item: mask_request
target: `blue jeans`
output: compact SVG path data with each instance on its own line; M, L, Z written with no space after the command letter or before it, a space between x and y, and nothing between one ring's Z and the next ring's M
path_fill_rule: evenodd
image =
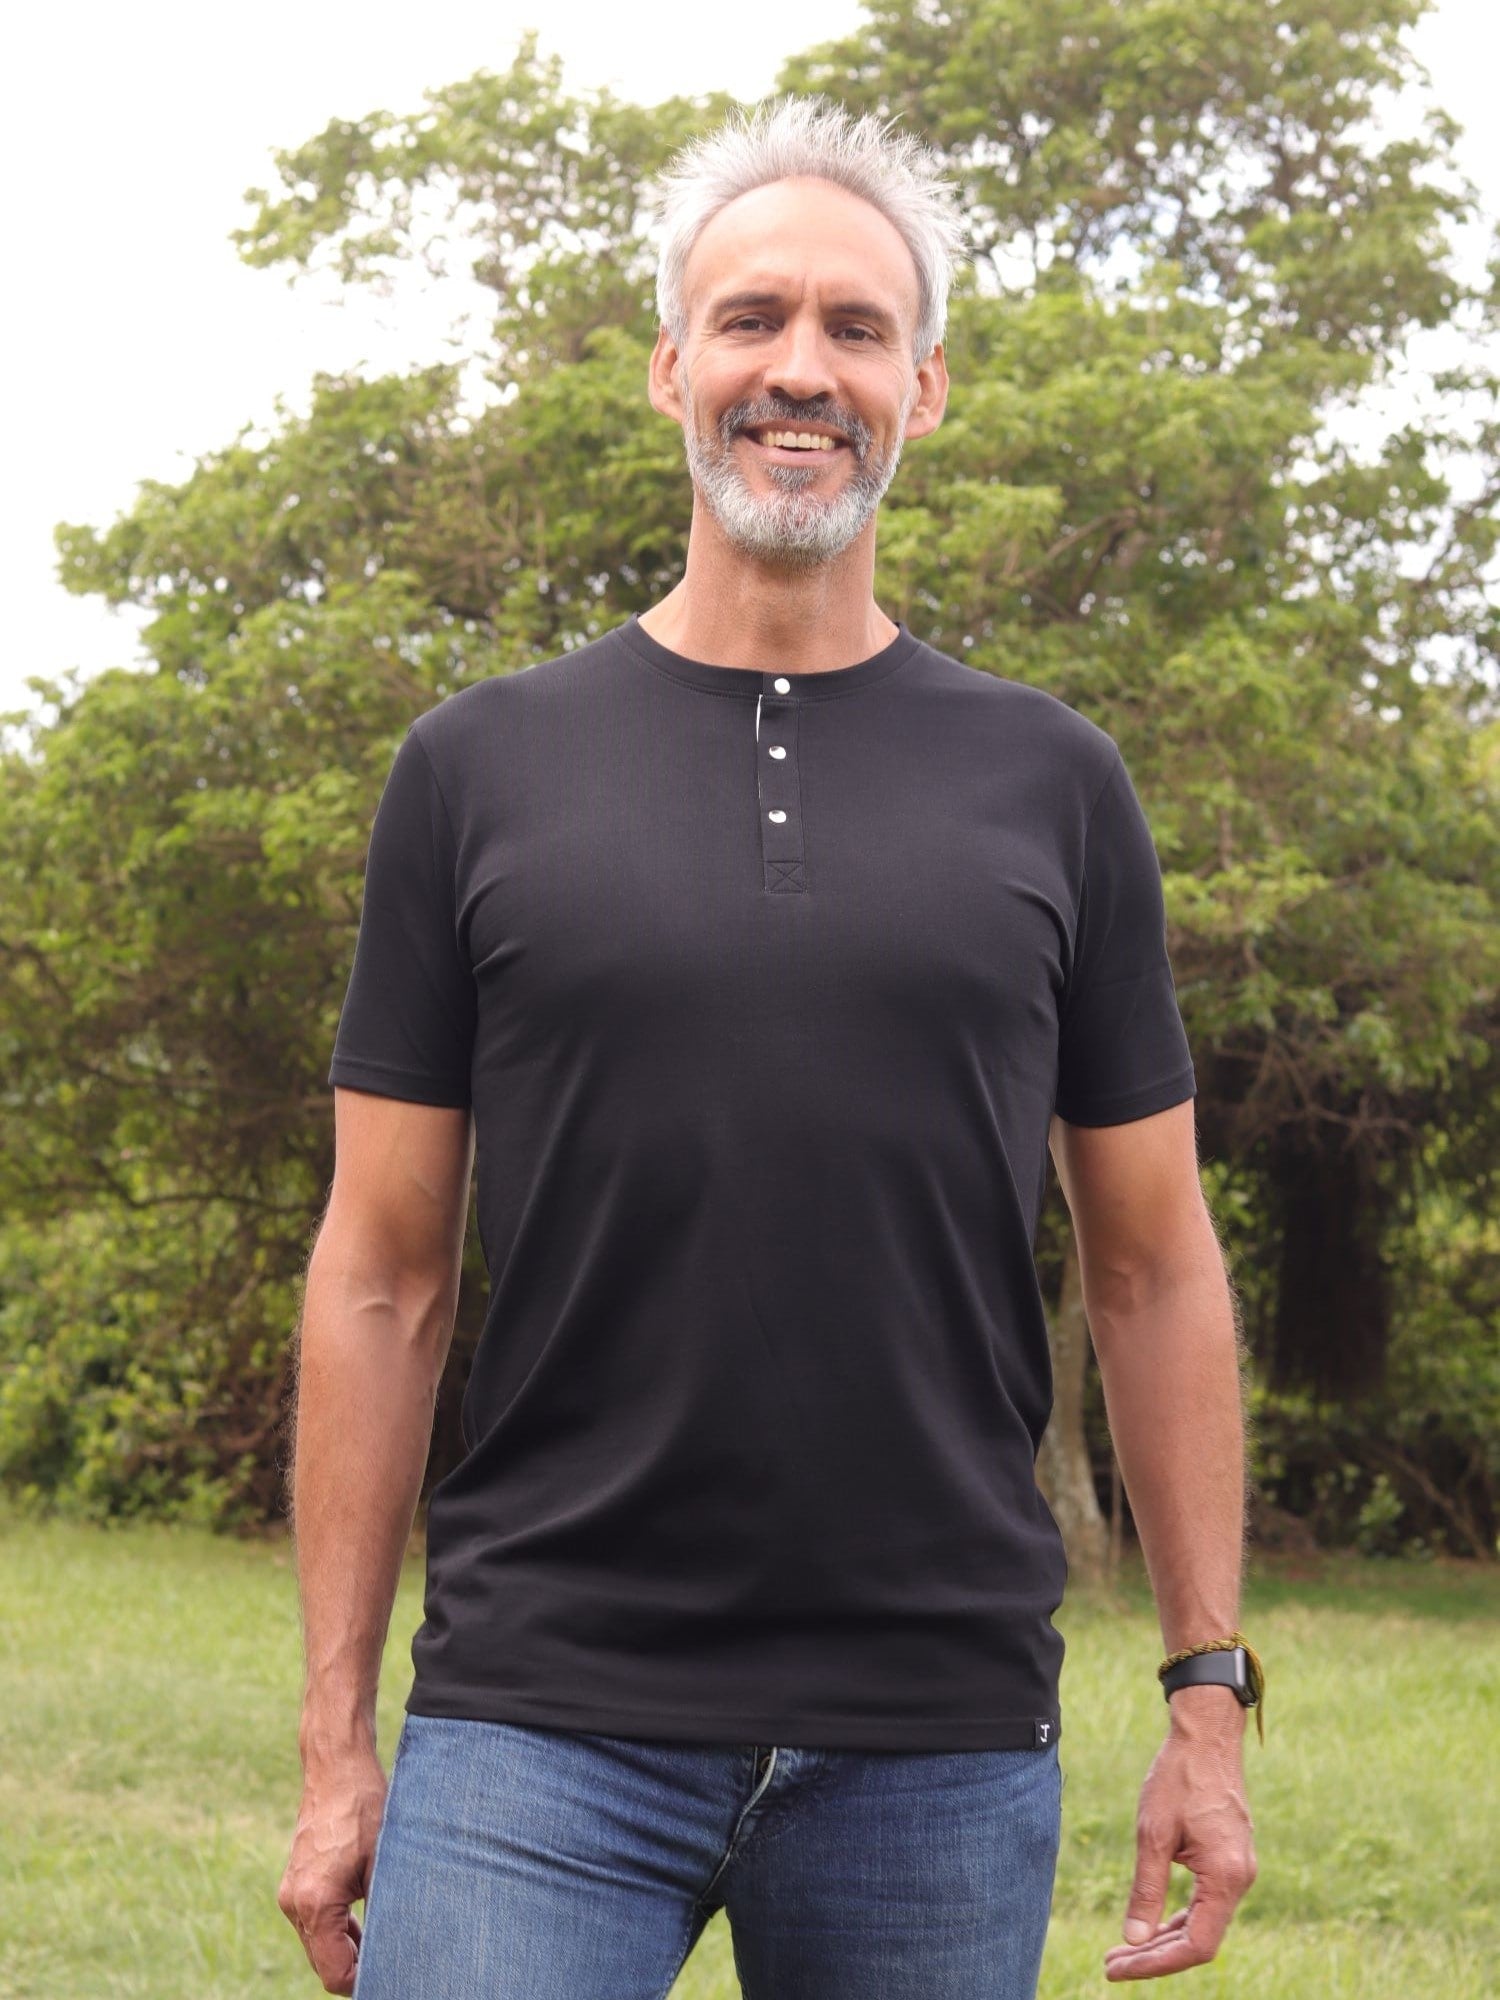
M397 1746L365 1907L354 2000L664 2000L710 1917L725 1908L744 2000L1033 2000L1049 1916L1060 1835L1062 1778L1056 1742L1044 1749L898 1752L667 1742L408 1714Z

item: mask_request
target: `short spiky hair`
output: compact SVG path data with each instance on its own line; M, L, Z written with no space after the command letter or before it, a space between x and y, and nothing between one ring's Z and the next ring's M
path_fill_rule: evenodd
M913 357L919 365L945 335L949 292L956 265L968 254L962 222L949 197L956 184L938 175L936 159L920 140L905 134L887 136L894 118L882 125L872 113L855 120L846 107L817 95L785 98L771 108L763 101L747 119L742 110L713 132L681 149L658 181L664 233L658 260L656 295L658 316L680 348L688 332L682 284L691 247L712 216L734 199L756 187L790 177L820 177L864 199L886 216L908 244L917 270L919 302Z

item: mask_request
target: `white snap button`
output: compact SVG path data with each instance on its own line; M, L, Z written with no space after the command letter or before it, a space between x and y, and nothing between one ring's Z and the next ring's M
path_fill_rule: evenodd
M787 816L785 810L773 810L769 812L768 816L771 821L779 824L785 821Z
M778 760L782 759L787 755L784 746L776 745L770 747L769 752L771 757Z
M790 688L790 681L785 677L777 677L774 682L774 687L777 692L788 692Z

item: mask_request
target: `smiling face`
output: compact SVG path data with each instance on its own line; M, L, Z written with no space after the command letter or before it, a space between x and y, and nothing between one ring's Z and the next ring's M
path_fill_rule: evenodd
M903 441L935 430L946 402L947 382L940 345L919 369L912 362L913 334L919 306L916 266L900 232L870 203L823 180L798 178L767 184L737 198L711 218L692 247L685 273L686 344L680 354L663 328L652 363L651 402L681 423L692 482L727 540L745 554L787 569L810 569L839 555L869 526L898 466Z

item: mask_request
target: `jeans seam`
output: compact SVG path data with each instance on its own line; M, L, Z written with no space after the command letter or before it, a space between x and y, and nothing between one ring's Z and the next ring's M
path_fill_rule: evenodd
M670 1974L665 1985L656 1996L654 2000L666 2000L681 1974L708 1921L707 1914L700 1916L699 1901L695 1899L689 1910L683 1939L675 1968Z

